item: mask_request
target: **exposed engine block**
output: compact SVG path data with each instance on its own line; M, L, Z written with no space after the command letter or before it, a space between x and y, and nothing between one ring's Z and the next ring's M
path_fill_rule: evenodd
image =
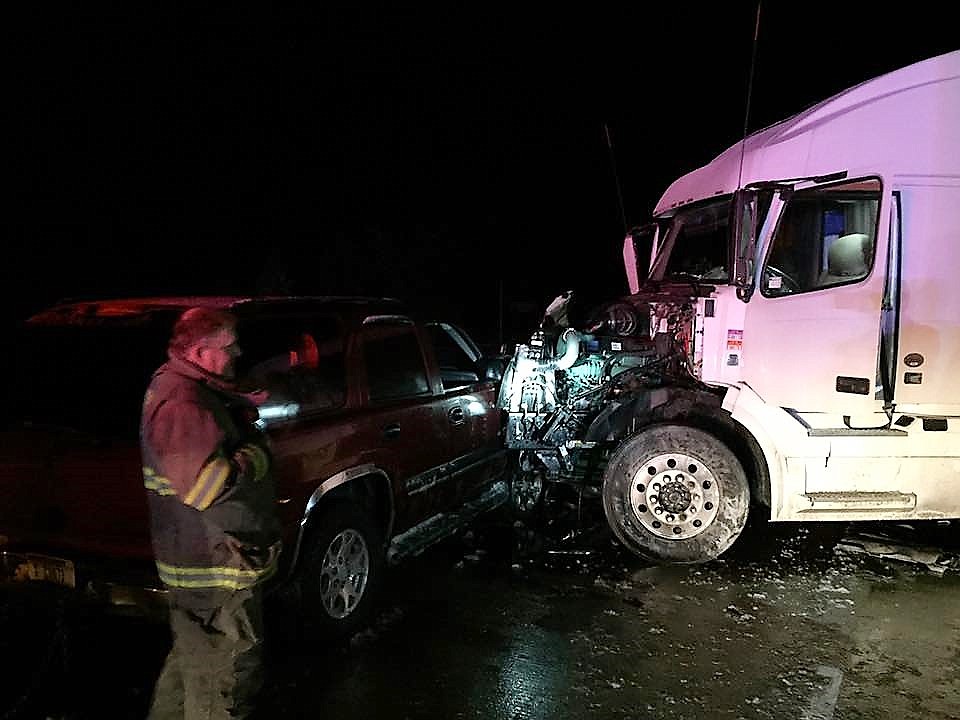
M506 445L510 448L524 451L524 461L529 463L534 457L544 469L548 479L575 479L577 462L582 451L591 449L595 444L584 440L588 428L609 403L624 395L660 385L667 376L688 370L691 311L689 304L656 304L621 301L600 310L584 332L568 327L556 327L546 320L542 329L534 333L528 343L517 345L513 359L504 376L498 405L508 413Z

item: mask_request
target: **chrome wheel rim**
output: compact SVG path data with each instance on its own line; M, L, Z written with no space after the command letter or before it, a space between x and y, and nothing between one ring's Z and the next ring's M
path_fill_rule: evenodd
M631 483L630 498L631 509L635 517L647 531L658 537L671 540L685 540L696 536L703 532L716 520L720 501L719 485L711 469L696 458L680 453L665 453L650 458L640 466L634 475Z
M352 613L359 605L368 582L370 569L370 556L366 541L360 533L352 529L345 529L335 536L328 545L323 559L320 576L320 599L327 614L334 619L343 619Z

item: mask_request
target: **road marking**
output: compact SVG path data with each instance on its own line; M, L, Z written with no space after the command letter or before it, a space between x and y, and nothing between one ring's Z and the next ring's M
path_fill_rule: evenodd
M829 684L822 690L811 698L810 705L802 716L802 720L832 720L839 693L843 675L842 671L834 667L821 665L817 667L817 674L830 680Z

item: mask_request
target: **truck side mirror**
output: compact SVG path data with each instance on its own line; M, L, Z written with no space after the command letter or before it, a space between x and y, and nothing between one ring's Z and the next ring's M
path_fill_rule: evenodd
M734 225L730 240L731 244L730 256L734 259L733 282L737 289L737 297L744 302L749 301L754 289L754 256L756 245L758 196L755 190L741 190L736 193L734 200Z
M642 227L632 229L626 236L624 240L623 251L624 266L627 277L630 293L637 293L642 282L648 277L651 258L654 251L658 227L654 224L649 224Z

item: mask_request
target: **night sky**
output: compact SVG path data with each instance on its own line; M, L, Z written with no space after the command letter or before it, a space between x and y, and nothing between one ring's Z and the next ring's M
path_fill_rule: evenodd
M643 223L668 183L735 143L742 135L757 3L673 3L657 10L637 2L630 11L587 4L567 15L477 5L473 12L410 4L417 10L317 3L322 9L299 13L171 10L148 18L137 11L40 10L9 18L5 28L7 125L4 284L4 320L15 319L61 298L178 293L372 294L399 297L428 313L460 321L485 344L529 330L530 314L566 288L598 301L627 291L619 256L625 226ZM765 2L762 7L749 128L754 131L867 78L960 47L960 35L931 2L884 9L877 3ZM499 328L500 295L507 317Z

